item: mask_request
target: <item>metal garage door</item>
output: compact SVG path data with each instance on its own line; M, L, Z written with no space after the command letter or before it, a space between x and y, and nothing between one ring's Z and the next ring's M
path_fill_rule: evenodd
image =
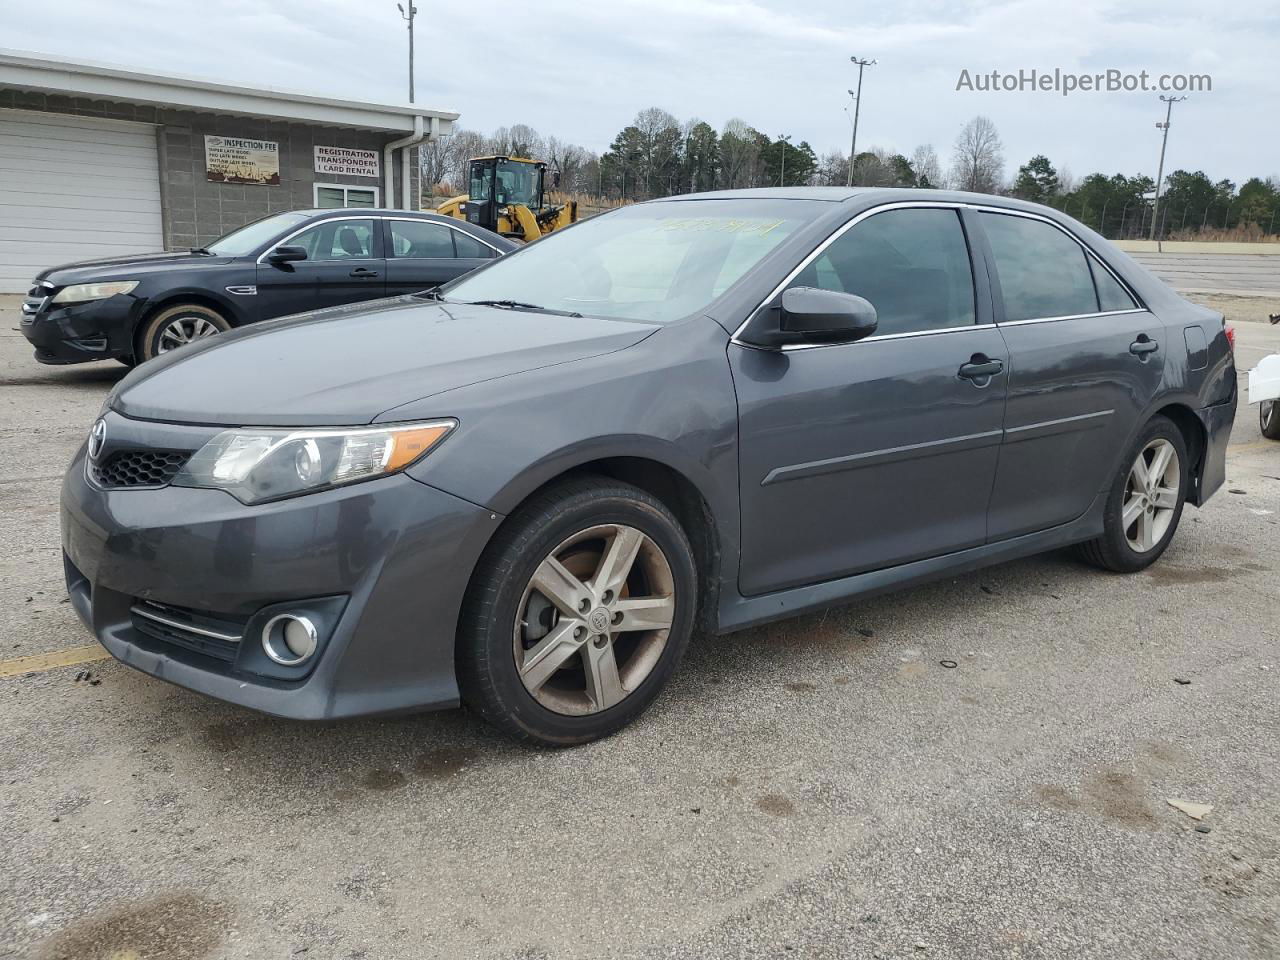
M163 249L158 163L155 128L147 125L24 111L0 110L0 293L25 292L35 274L45 267L87 258Z

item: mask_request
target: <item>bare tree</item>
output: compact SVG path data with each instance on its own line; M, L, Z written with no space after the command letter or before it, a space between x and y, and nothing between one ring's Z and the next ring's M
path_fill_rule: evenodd
M724 126L720 140L721 166L721 188L732 188L747 185L757 162L759 150L756 131L740 118L731 118Z
M546 151L543 157L549 168L548 187L552 186L558 177L558 188L567 191L580 190L579 179L582 168L592 156L589 152L580 146L563 141L553 135L546 140Z
M995 126L989 118L980 115L975 117L965 125L955 143L951 178L955 188L972 192L995 193L1003 177L1003 160L1002 144Z
M943 189L947 186L937 154L932 144L923 144L915 149L912 155L911 163L917 177L918 185L925 188Z
M824 155L820 160L815 174L817 184L831 186L842 186L847 183L848 175L848 157L840 151L833 151Z

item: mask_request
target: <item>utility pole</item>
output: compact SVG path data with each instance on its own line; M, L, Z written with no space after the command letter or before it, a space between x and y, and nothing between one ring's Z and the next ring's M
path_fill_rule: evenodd
M781 147L781 158L780 187L785 185L785 164L786 150L791 137L790 135L780 135L778 139Z
M410 0L407 13L403 4L397 3L397 7L402 17L408 23L409 41L409 103L414 103L414 20L417 12L416 5Z
M850 60L859 67L857 91L852 90L848 91L855 103L848 177L848 186L853 187L854 166L856 157L856 145L858 118L860 111L860 102L862 81L864 68L876 64L877 59L862 59L851 55Z
M1158 169L1157 181L1153 203L1153 213L1149 239L1155 240L1156 234L1159 208L1160 192L1162 184L1163 171L1172 106L1176 102L1184 101L1188 97L1167 97L1162 95L1158 98L1167 104L1166 113L1166 119L1163 123L1157 122L1156 127L1163 130L1162 144Z

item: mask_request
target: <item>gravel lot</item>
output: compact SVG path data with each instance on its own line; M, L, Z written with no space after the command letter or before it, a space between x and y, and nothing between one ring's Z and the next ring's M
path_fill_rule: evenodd
M535 752L510 746L462 712L314 727L263 717L163 684L106 659L0 679L0 955L42 958L407 958L828 958L919 957L1276 958L1280 953L1280 445L1260 439L1254 407L1240 406L1224 490L1203 510L1188 509L1173 547L1148 574L1104 576L1060 552L741 634L697 640L670 690L640 722L608 741L568 752ZM92 642L63 600L56 509L59 477L121 366L38 367L18 332L15 299L0 303L0 660L75 649ZM1238 326L1240 368L1280 348L1280 328L1245 321ZM1167 798L1214 804L1204 833ZM1225 300L1243 316L1266 312Z

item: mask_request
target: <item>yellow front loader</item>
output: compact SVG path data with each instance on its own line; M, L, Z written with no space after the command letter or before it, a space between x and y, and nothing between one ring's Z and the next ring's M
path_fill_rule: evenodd
M469 162L469 194L444 201L437 209L437 213L463 220L517 240L529 242L577 221L577 201L570 200L563 204L548 204L545 197L546 163L528 159L499 156L472 158Z

